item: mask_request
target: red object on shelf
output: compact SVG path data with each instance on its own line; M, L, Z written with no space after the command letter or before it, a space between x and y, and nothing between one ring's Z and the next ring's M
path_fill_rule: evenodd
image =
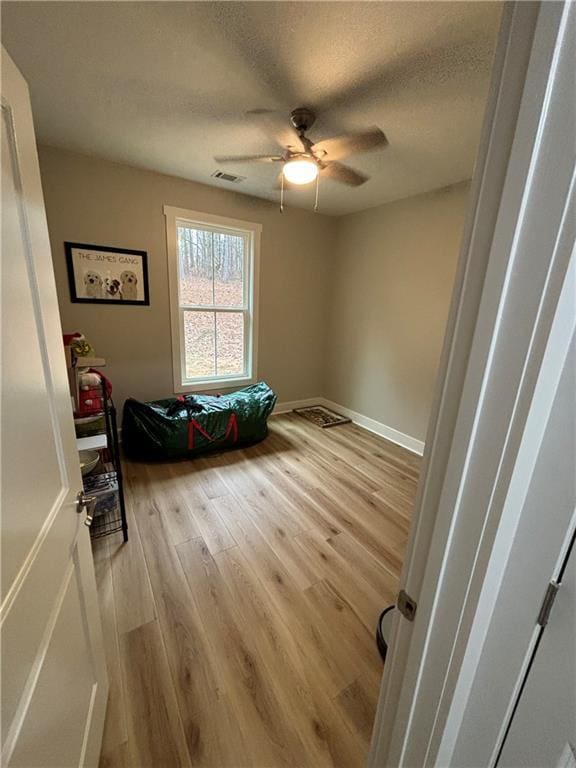
M65 347L70 346L71 343L73 339L78 338L82 338L82 334L78 332L73 332L75 333L67 334L63 334L63 338L64 344Z
M79 388L78 395L78 414L84 415L88 415L100 412L104 409L104 404L102 394L102 385L86 389ZM105 388L107 396L110 397L112 392L112 387L111 383L100 371L90 368L88 372L97 374L100 378Z

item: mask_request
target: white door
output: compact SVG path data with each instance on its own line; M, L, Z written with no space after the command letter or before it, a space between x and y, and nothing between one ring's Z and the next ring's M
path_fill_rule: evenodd
M97 764L108 689L88 528L84 524L85 510L78 514L74 500L82 487L67 380L55 285L28 90L24 79L6 52L2 48L1 129L2 215L1 287L1 505L1 597L2 687L1 692L2 766L61 768Z
M560 579L561 584L549 618L549 623L545 626L530 668L497 765L501 768L534 767L549 766L553 768L576 768L576 546L572 546L566 558L564 571Z

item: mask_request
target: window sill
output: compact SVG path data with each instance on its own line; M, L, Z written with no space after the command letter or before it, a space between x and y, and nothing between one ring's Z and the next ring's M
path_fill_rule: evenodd
M179 387L175 389L175 393L180 394L195 392L201 392L215 390L225 390L247 386L256 382L256 378L252 376L246 376L244 377L214 379L200 380L188 383L180 383Z

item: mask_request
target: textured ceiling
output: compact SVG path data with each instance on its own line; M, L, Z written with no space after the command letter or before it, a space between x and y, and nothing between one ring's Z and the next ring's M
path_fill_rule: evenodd
M351 157L345 162L373 177L363 187L352 189L328 180L320 182L320 210L334 214L348 213L470 178L481 126L501 5L491 2L6 2L2 3L2 40L29 82L39 142L271 199L279 197L274 188L277 166L262 165L220 166L248 178L238 186L213 179L214 155L276 152L276 146L259 123L246 115L246 110L278 110L287 115L296 105L315 108L319 117L310 135L313 140L372 125L382 127L390 142L389 148ZM310 207L312 193L310 189L288 192L288 204Z

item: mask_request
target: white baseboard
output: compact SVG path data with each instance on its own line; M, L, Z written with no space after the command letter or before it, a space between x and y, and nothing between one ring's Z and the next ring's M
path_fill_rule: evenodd
M311 398L293 401L277 402L273 410L272 415L276 415L289 412L296 408L310 407L311 406L320 404L324 404L323 399L324 398L317 397Z
M289 412L295 408L308 407L314 405L322 405L341 414L360 426L422 457L424 449L424 442L339 404L322 397L315 397L302 400L281 402L277 403L272 415Z
M355 423L364 428L419 455L423 455L424 447L424 442L368 417L332 401L322 398L322 404L329 408L334 410L349 418Z

